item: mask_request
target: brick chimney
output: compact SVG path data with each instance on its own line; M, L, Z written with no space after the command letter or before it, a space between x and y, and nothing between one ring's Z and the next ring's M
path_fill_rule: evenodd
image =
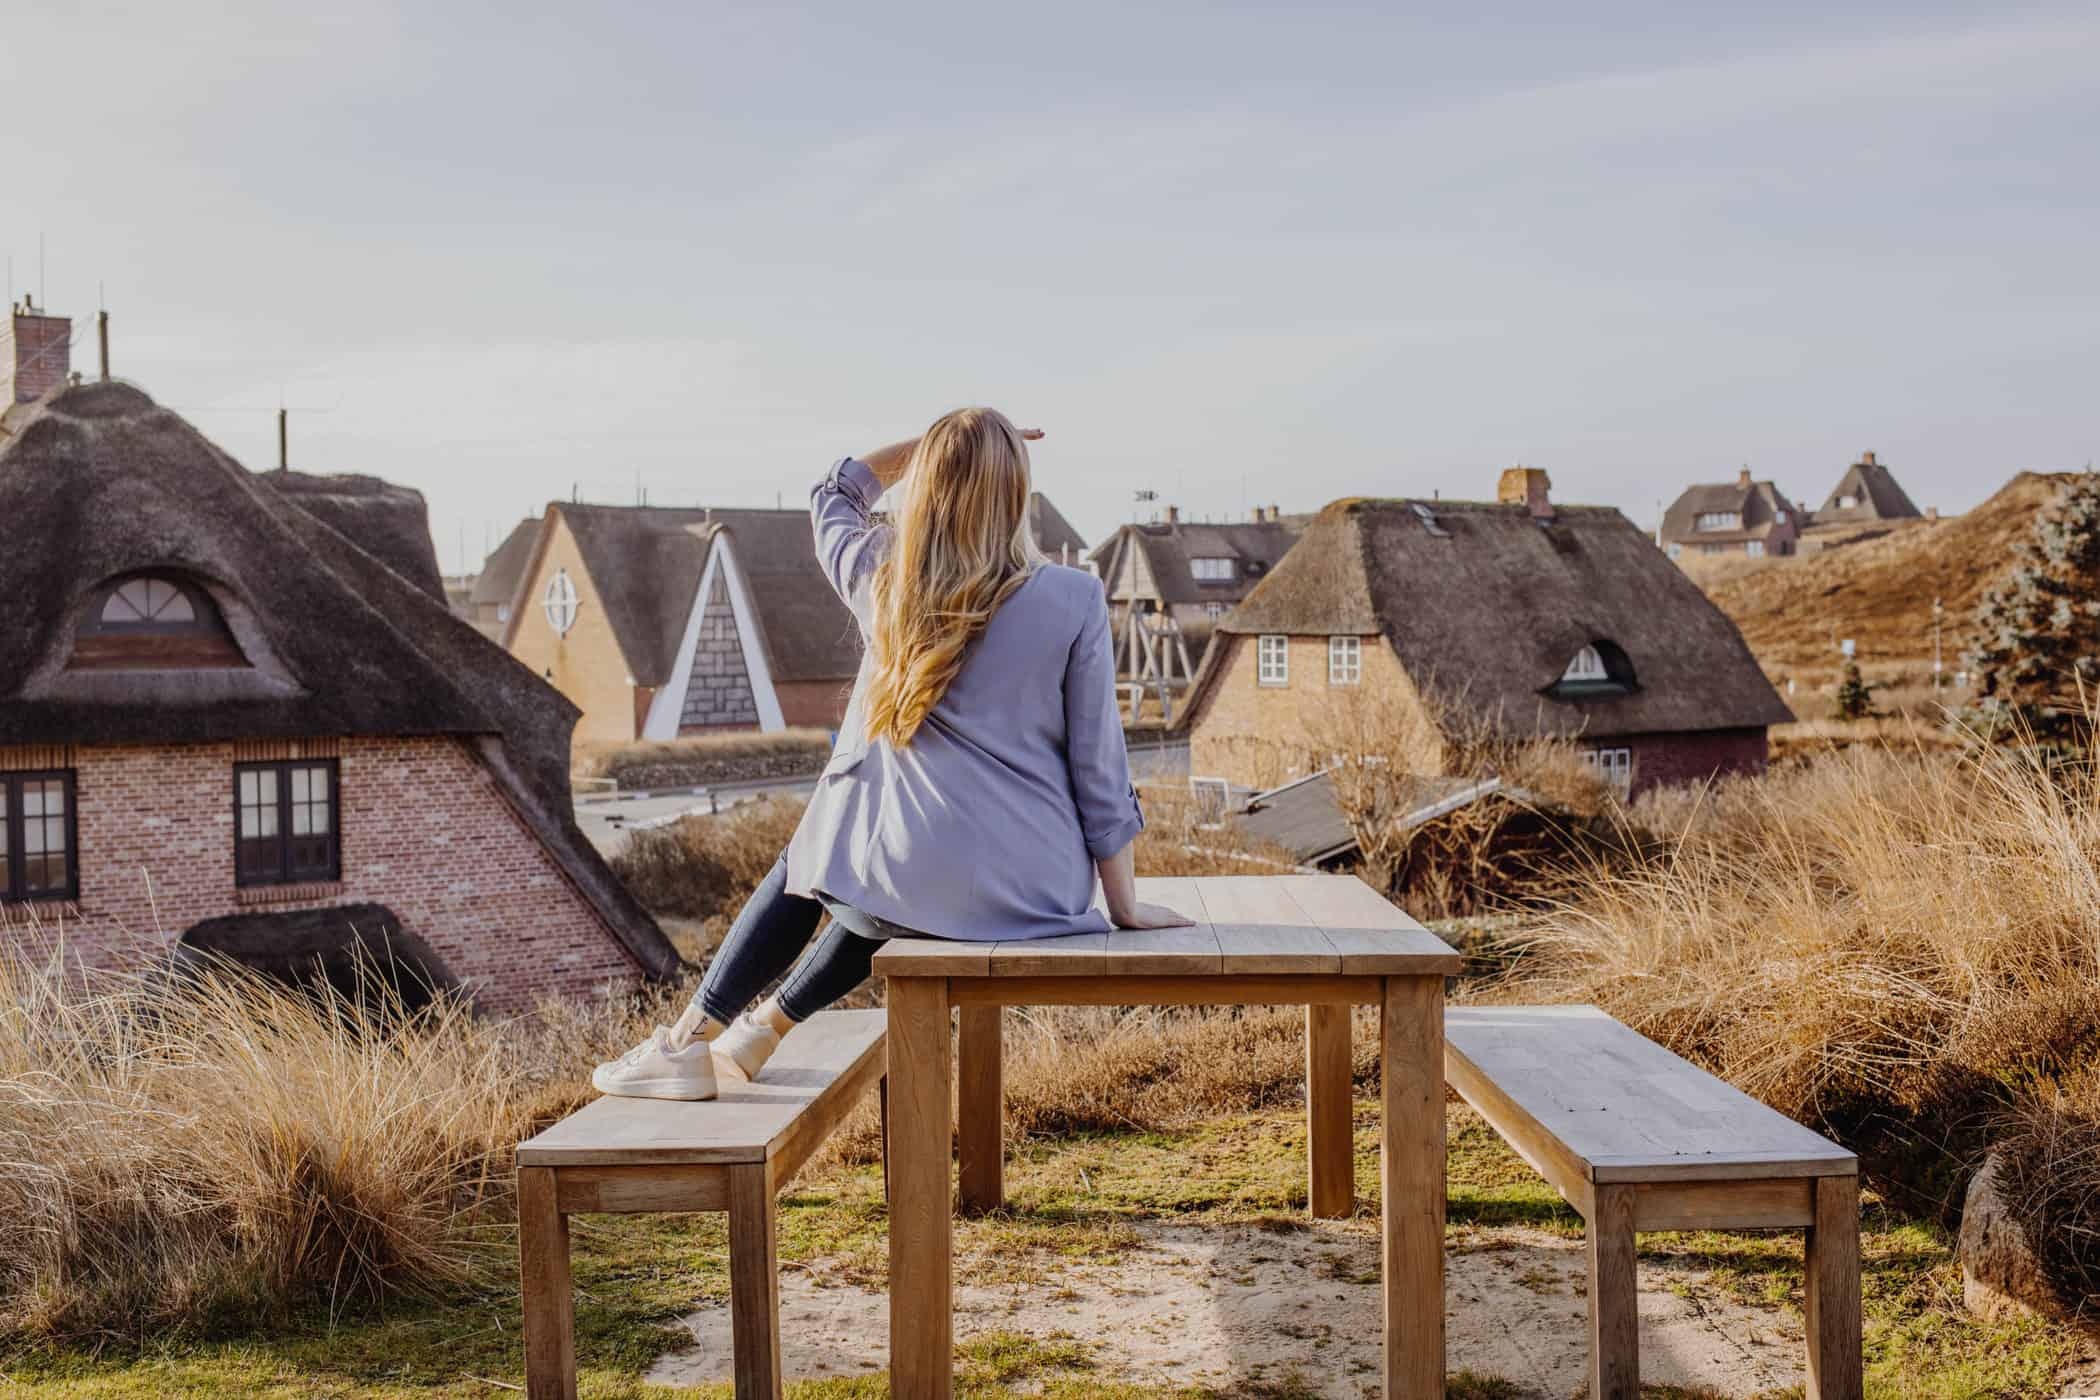
M1497 500L1499 504L1521 504L1526 506L1533 517L1543 522L1554 518L1554 509L1550 499L1550 478L1544 470L1519 465L1502 471L1498 483Z
M1876 454L1872 451L1867 451L1862 454L1861 465L1870 466L1876 465Z
M1178 506L1170 504L1166 507L1165 516L1166 523L1170 525L1179 524L1180 514Z
M1753 483L1751 470L1746 466L1740 470L1738 481L1739 487L1746 489L1750 488Z
M67 381L70 373L71 318L50 316L26 295L11 308L5 352L0 354L0 407L36 400Z

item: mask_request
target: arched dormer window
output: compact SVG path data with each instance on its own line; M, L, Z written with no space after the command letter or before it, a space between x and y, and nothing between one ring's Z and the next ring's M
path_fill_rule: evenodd
M1638 688L1632 664L1624 650L1609 640L1599 639L1581 647L1569 660L1558 680L1545 689L1548 694L1561 699L1602 698L1630 693Z
M247 662L208 593L196 582L177 573L153 571L126 575L107 581L92 592L79 612L74 650L66 665L68 670L143 670L247 667Z

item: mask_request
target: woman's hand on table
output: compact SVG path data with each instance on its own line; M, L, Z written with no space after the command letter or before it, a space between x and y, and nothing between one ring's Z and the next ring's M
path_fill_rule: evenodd
M1159 904L1138 902L1123 911L1109 910L1109 918L1118 929L1153 929L1192 926L1195 921L1173 909Z

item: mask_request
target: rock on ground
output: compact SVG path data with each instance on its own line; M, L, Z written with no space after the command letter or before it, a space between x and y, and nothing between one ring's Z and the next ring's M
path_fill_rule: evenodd
M1991 1152L1971 1182L1966 1195L1957 1248L1962 1267L1965 1305L1973 1313L1988 1320L2006 1320L2029 1315L2061 1320L2070 1314L2045 1276L2025 1230L2004 1199L2004 1167L1998 1151Z
M1140 1223L1137 1244L1110 1262L1046 1261L1039 1281L1013 1286L964 1285L957 1288L957 1338L1002 1331L1086 1343L1097 1373L1108 1379L1178 1385L1297 1380L1318 1395L1351 1399L1376 1394L1381 1333L1375 1226L1360 1222L1310 1222L1305 1229L1276 1233L1250 1226L1210 1229L1186 1225ZM1514 1381L1526 1396L1563 1398L1583 1388L1587 1358L1586 1261L1581 1243L1526 1228L1472 1231L1449 1255L1447 1286L1448 1365ZM1662 1261L1643 1261L1639 1296L1643 1381L1747 1394L1802 1384L1804 1356L1799 1320L1790 1312L1724 1300L1694 1272ZM789 1379L836 1377L879 1371L887 1364L887 1296L830 1278L820 1262L782 1274L782 1337ZM646 1379L660 1384L687 1385L731 1377L729 1309L718 1305L688 1316L694 1346L663 1357Z

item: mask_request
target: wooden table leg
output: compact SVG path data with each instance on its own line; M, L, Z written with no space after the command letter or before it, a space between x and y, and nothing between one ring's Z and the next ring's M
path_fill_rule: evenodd
M1445 1132L1443 1062L1443 978L1439 976L1392 976L1384 979L1380 1022L1382 1119L1381 1126L1382 1276L1384 1327L1384 1396L1411 1400L1442 1400L1445 1374L1444 1277Z
M1588 1278L1591 1357L1589 1396L1594 1400L1639 1400L1639 1375L1636 1253L1634 1227L1634 1189L1626 1185L1597 1185L1587 1228Z
M1809 1351L1807 1394L1809 1400L1860 1400L1863 1389L1862 1333L1858 1182L1856 1176L1833 1176L1814 1179L1813 1223L1807 1234L1804 1310Z
M1319 1218L1346 1218L1354 1209L1354 1168L1351 1081L1351 1008L1346 1005L1312 1005L1307 1007L1308 1197L1310 1215Z
M958 1122L959 1192L961 1207L967 1211L994 1211L1003 1206L1003 1080L1002 1007L969 1004L959 1009L958 1060Z
M780 1350L777 1243L775 1201L764 1162L733 1166L727 1169L732 1334L734 1358L735 1394L738 1400L780 1400L783 1385Z
M557 1205L554 1168L526 1167L518 1170L518 1197L522 1311L525 1354L526 1390L531 1400L577 1400L577 1382L573 1335L573 1299L567 1222Z
M891 977L886 981L888 1069L892 1087L890 1238L890 1394L900 1400L948 1400L952 1393L952 1205L949 1170L950 1100L953 1084L947 979L936 977Z
M887 1206L890 1196L889 1152L890 1134L889 1079L886 1073L878 1082L879 1148L881 1155L884 1200Z

